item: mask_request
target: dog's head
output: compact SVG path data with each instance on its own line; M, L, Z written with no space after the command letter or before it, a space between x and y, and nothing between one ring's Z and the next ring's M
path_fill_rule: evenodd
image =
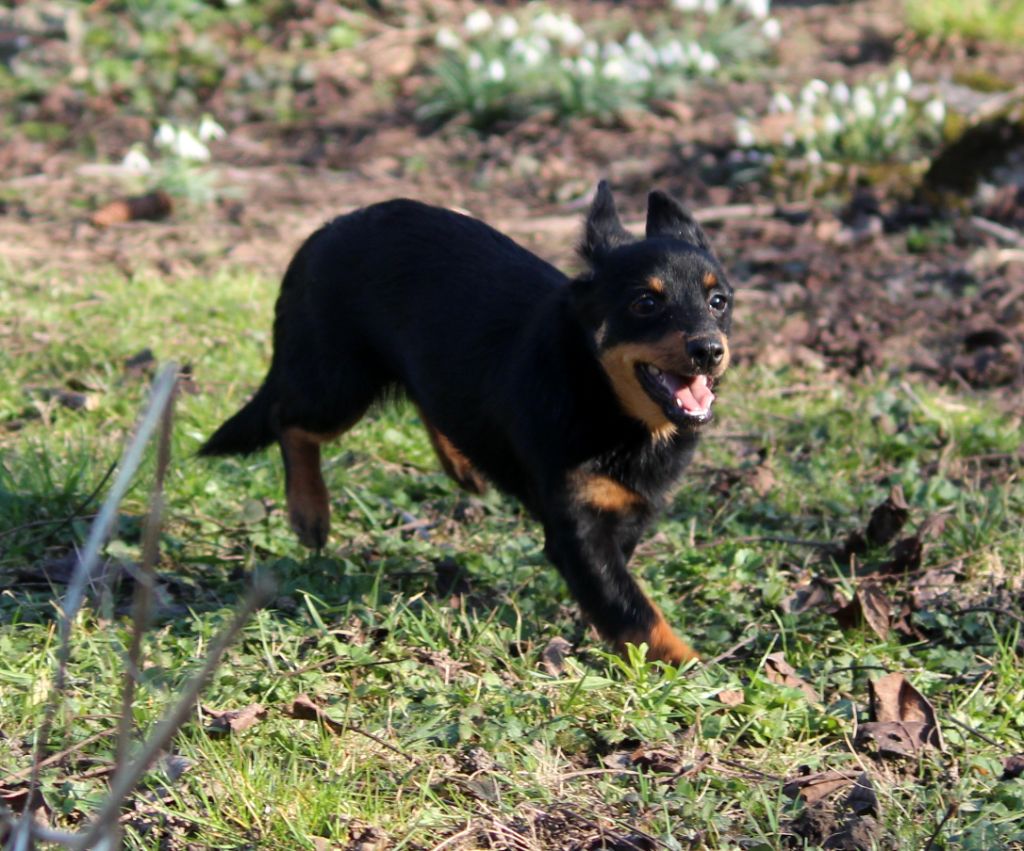
M594 341L595 352L625 413L644 423L657 438L668 438L680 430L694 430L712 420L713 387L729 365L729 333L734 295L732 288L701 227L683 207L662 191L649 194L645 238L637 239L622 227L608 185L601 181L589 212L580 253L590 269L572 283L572 297L577 314Z

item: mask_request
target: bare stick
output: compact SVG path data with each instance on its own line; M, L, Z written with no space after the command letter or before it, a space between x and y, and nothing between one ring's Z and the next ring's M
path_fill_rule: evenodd
M200 670L191 678L181 692L176 703L163 717L130 765L122 765L112 780L108 797L89 828L79 835L72 848L87 849L103 838L106 832L117 820L124 800L159 754L192 713L197 697L220 662L225 651L235 639L254 612L265 604L273 594L274 584L269 575L260 573L254 576L253 586L230 623L214 640Z
M124 497L141 462L144 450L168 403L177 380L178 365L170 362L161 371L153 382L149 405L122 457L119 471L98 515L94 521L84 549L79 558L64 598L59 608L59 628L60 642L57 654L57 669L35 745L32 771L29 781L29 795L38 788L40 763L44 760L49 738L60 700L66 688L67 668L71 652L70 637L72 625L84 601L86 588L99 559L100 550L112 527L118 506ZM28 851L31 843L32 815L27 807L7 847L13 851Z
M115 762L118 767L126 764L132 731L133 707L136 686L139 676L142 641L149 624L156 574L155 567L159 553L159 539L164 503L163 485L170 458L170 443L175 395L173 389L161 417L155 477L150 499L150 509L145 528L140 571L135 583L132 611L132 635L124 675L121 712Z

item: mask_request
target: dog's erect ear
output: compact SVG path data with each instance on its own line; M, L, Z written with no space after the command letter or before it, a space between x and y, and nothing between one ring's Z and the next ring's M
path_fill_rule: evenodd
M634 239L623 227L617 213L611 191L606 181L602 180L598 186L587 217L584 235L579 251L583 258L592 262L598 259L601 255L618 246L630 242Z
M685 208L669 195L661 191L652 191L648 197L648 210L646 228L646 237L671 236L692 244L711 253L711 247L706 235L694 218Z

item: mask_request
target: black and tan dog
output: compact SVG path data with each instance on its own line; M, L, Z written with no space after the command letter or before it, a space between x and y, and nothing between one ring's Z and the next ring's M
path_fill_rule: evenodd
M321 445L352 427L375 401L403 391L418 407L444 469L464 488L479 492L487 479L518 499L543 523L547 553L589 619L616 648L647 642L650 658L679 663L695 657L630 575L626 565L641 535L692 458L701 428L712 418L713 385L729 363L728 341L733 291L701 228L679 204L662 192L650 193L645 238L637 239L623 229L607 184L600 184L589 213L580 250L588 270L573 280L487 225L457 213L408 200L383 202L335 219L308 238L289 265L276 306L273 359L267 377L251 401L219 428L200 451L205 455L250 453L278 441L284 458L289 519L303 544L322 548L329 529L329 499L320 468Z

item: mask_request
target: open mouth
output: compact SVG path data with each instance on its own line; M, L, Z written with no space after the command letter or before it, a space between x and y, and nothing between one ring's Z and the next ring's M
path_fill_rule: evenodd
M707 375L682 375L662 370L652 364L642 363L636 365L636 372L641 385L650 397L662 408L669 420L677 424L702 425L710 421L712 417L712 405L716 397L712 391L713 379Z

